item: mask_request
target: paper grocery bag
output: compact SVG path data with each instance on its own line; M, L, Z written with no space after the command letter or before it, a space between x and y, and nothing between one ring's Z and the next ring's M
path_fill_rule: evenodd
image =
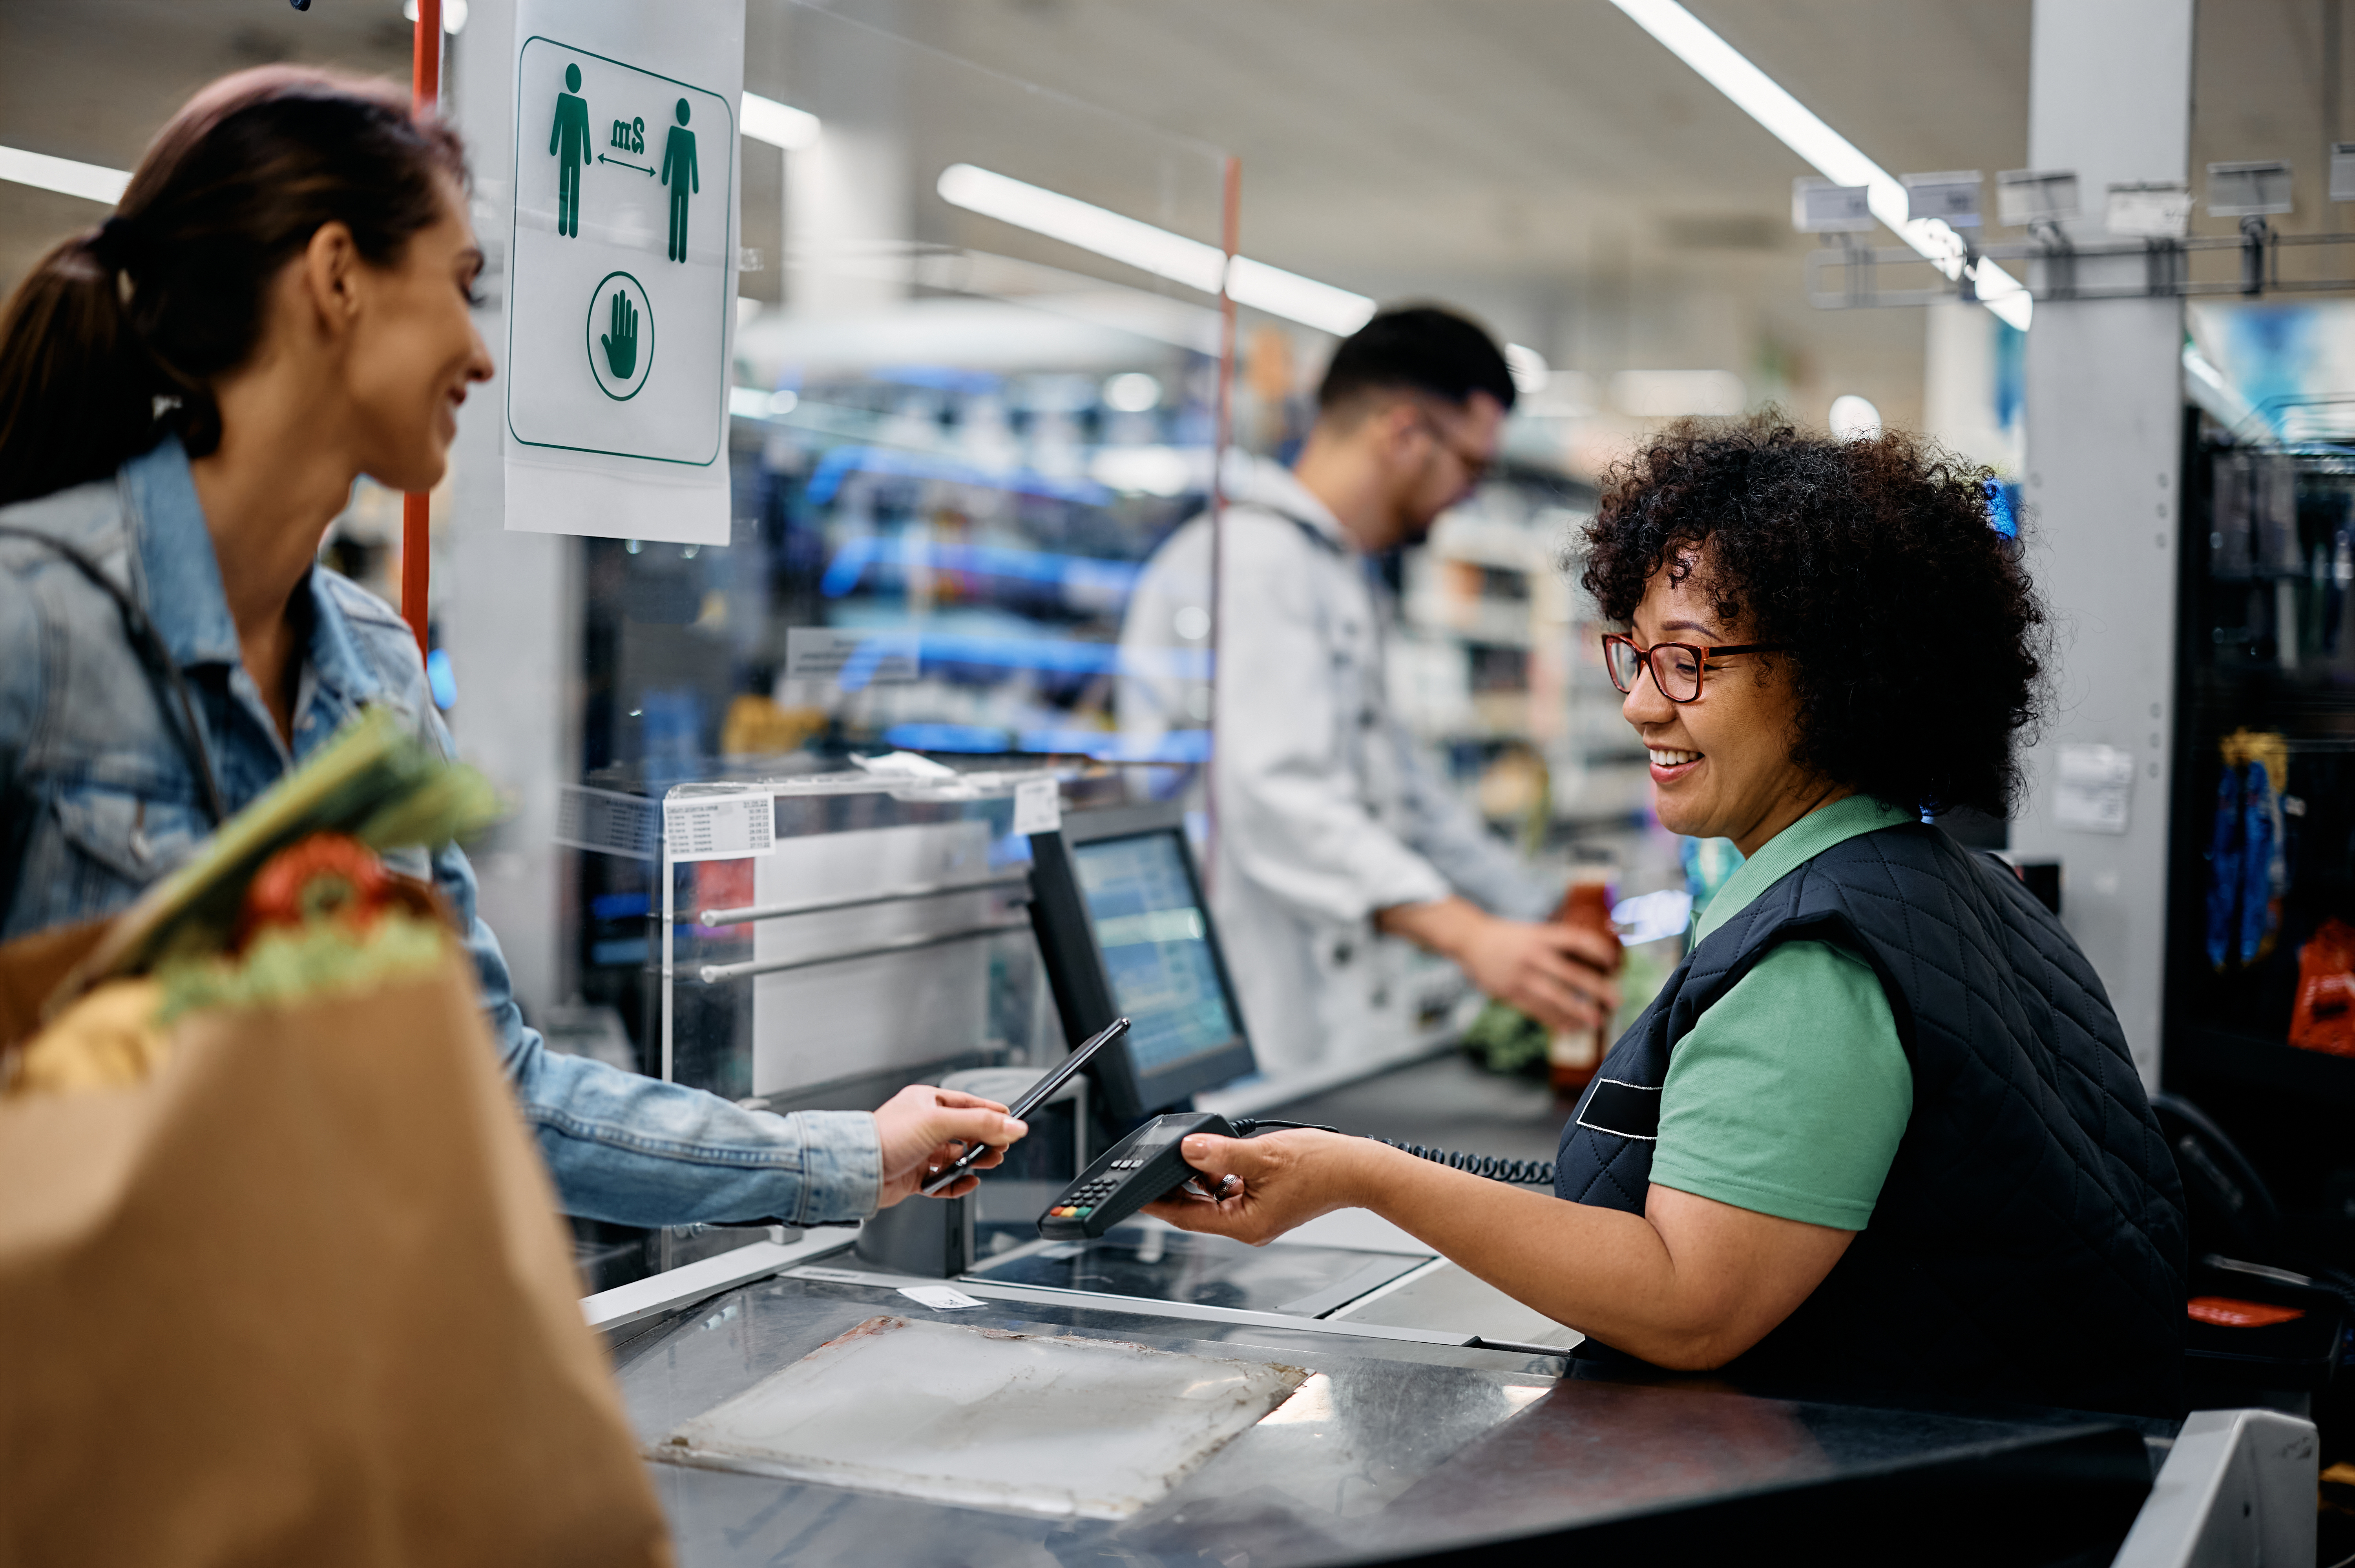
M552 1192L500 1072L460 953L429 976L281 1009L197 1014L182 1020L164 1067L133 1089L0 1100L0 1563L10 1564L635 1565L669 1563L665 1528L619 1404L602 1347L584 1324Z

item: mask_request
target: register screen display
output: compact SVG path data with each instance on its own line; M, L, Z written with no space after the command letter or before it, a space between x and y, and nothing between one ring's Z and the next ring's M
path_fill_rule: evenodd
M1183 1059L1226 1045L1241 1034L1220 980L1178 837L1167 830L1075 846L1078 878L1119 1010L1134 1021L1126 1045L1139 1072L1146 1074Z

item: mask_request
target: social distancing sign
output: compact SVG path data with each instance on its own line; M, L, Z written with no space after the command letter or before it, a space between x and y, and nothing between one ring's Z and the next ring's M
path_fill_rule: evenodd
M509 528L713 544L729 539L728 393L738 236L737 115L741 89L742 0L520 0L517 14L512 228L506 296L506 516Z

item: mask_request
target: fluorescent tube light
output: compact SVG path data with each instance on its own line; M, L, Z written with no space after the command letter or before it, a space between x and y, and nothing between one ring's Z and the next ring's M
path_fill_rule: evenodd
M469 15L468 0L442 0L442 29L446 35L454 37L463 31ZM418 19L420 6L417 0L404 0L403 17L413 25Z
M1188 238L1079 199L966 164L956 164L943 170L935 185L940 197L952 205L1052 238L1209 293L1219 293L1226 260L1219 247Z
M741 95L741 134L789 151L805 150L818 142L822 123L816 115L747 91Z
M1302 323L1337 336L1347 336L1360 328L1376 313L1374 299L1238 255L1228 273L1228 290L1238 304Z
M1676 0L1612 0L1614 5L1758 123L1838 186L1866 186L1873 215L1952 279L1962 270L1965 247L1959 235L1937 219L1910 219L1905 187L1722 39ZM2017 328L2027 329L2033 304L2026 289L1994 263L1982 258L1974 271L1977 294L1990 311Z
M1543 357L1536 351L1518 344L1508 344L1504 352L1517 393L1532 398L1545 390L1550 379L1550 368Z
M128 172L0 145L0 179L72 196L112 206L119 202L131 176Z
M937 194L951 205L1039 233L1208 293L1219 293L1221 281L1236 303L1342 337L1355 332L1376 313L1375 299L1240 255L1230 268L1220 249L1073 197L969 165L960 164L944 168L936 184ZM1516 344L1506 349L1518 377L1532 377L1541 386L1546 366L1542 357Z

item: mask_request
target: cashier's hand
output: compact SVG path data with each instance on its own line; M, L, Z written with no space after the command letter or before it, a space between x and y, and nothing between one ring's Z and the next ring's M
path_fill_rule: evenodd
M1591 1029L1606 1021L1620 1005L1620 990L1609 976L1621 958L1614 944L1597 933L1562 924L1518 922L1493 915L1458 896L1426 903L1391 906L1377 912L1377 925L1455 961L1479 992L1512 1006L1551 1030Z
M993 1168L1002 1161L1004 1148L1026 1135L1027 1125L1007 1115L1006 1105L969 1094L921 1084L903 1089L874 1113L881 1147L882 1182L877 1207L888 1208L913 1193L973 1142L993 1146L975 1168ZM967 1194L978 1185L978 1177L968 1175L934 1196L948 1198Z
M1202 1134L1188 1136L1181 1145L1184 1161L1202 1175L1171 1197L1147 1206L1145 1211L1185 1230L1225 1235L1259 1246L1320 1215L1356 1204L1358 1159L1369 1141L1317 1130L1285 1130L1241 1139Z

